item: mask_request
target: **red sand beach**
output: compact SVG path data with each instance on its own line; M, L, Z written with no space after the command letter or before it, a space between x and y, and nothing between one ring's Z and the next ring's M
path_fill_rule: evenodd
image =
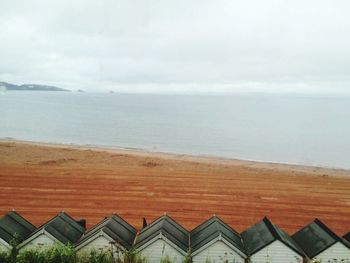
M316 217L321 219L340 235L350 230L350 171L288 165L163 154L123 150L98 149L60 145L52 145L7 141L1 141L0 148L0 215L14 208L33 223L39 226L60 211L65 211L77 218L86 218L90 227L111 213L118 213L136 227L141 227L143 216L150 222L166 212L189 230L214 214L219 216L237 230L242 231L266 215L275 223L291 234Z

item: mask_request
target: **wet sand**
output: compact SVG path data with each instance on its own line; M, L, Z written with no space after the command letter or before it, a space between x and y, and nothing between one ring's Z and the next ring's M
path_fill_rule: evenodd
M54 145L2 140L0 144L0 216L14 208L38 227L60 211L65 211L77 218L86 218L90 227L111 213L117 213L136 227L141 227L143 216L150 222L166 212L189 230L214 214L219 216L238 231L242 231L267 215L275 223L291 234L318 216L340 235L350 230L350 171L300 166L177 155L117 149L106 149L61 145Z

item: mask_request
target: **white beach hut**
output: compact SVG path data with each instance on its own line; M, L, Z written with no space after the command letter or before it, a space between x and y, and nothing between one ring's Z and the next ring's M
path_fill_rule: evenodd
M31 249L46 248L56 244L74 244L78 241L85 231L85 225L84 221L79 222L75 220L67 214L62 212L56 216L52 219L43 225L34 232L25 240L18 246L21 251Z
M323 223L319 219L315 219L314 221L297 232L291 237L296 241L296 242L304 251L309 258L315 260L320 260L323 262L343 262L350 263L350 243L346 240L338 236L332 231Z
M241 234L243 241L243 243L246 248L250 258L250 262L255 263L301 263L305 258L305 254L289 235L281 229L275 225L271 223L269 219L265 217L264 219L245 231Z
M187 255L189 247L189 232L167 215L164 215L149 225L142 229L138 236L136 238L135 244L135 248L146 258L147 262L152 263L159 263L162 259L169 258L172 262L179 263L183 261Z
M209 262L214 263L221 262L240 263L244 263L247 258L247 255L240 234L223 222L220 218L214 216L191 231L190 236L191 254L193 263L200 263Z
M12 211L0 218L0 251L8 251L11 247L11 241L20 242L27 238L31 233L35 231L36 227L29 222L19 214L14 211Z
M95 226L84 235L76 245L75 248L78 253L88 253L93 250L98 251L108 251L112 252L116 256L122 256L122 252L130 249L133 245L136 236L137 230L132 226L125 221L118 215L113 215L106 218L101 222Z

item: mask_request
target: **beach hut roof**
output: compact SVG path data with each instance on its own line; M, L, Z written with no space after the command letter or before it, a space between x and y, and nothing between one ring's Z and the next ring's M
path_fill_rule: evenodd
M190 232L191 251L194 252L202 248L207 244L213 240L221 236L233 246L245 254L247 254L243 244L240 234L233 229L219 218L217 216L213 216L213 217L198 226Z
M126 249L130 249L133 245L137 231L136 229L119 216L115 214L111 216L106 218L86 233L80 240L77 245L81 244L92 237L96 234L102 231Z
M0 219L0 238L9 243L15 238L16 238L18 242L20 242L27 238L30 234L36 230L36 227L29 222L19 214L14 211L10 211L12 212L9 212L1 218Z
M153 222L141 230L139 234L136 238L135 247L139 248L140 247L153 239L161 234L162 235L174 244L180 248L184 251L187 251L189 247L189 232L179 224L173 219L167 215L164 215Z
M31 235L25 242L26 243L35 238L35 236L43 231L47 232L60 242L64 244L73 244L78 241L85 231L85 227L80 224L65 212L61 212L56 216L40 227L33 233Z
M242 238L245 246L249 255L252 255L269 245L275 241L278 240L294 251L298 254L304 257L305 256L303 252L293 239L284 231L280 228L272 223L266 216L265 218L247 230L241 233Z
M349 232L342 237L349 242L350 242L350 232Z
M292 236L292 237L304 251L309 258L313 258L330 247L337 242L341 242L346 246L350 248L350 243L344 239L338 236L332 231L323 223L319 219L315 219L314 221L297 232Z

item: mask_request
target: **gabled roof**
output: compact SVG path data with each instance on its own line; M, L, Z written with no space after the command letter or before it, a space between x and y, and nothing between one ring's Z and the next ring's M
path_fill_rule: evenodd
M265 218L247 230L242 233L241 234L244 244L249 254L252 255L269 245L273 242L277 240L281 241L283 243L298 254L304 257L305 255L303 252L293 239L285 232L277 226L273 224L269 219L265 217Z
M346 241L350 242L350 232L349 232L343 236L343 239L348 240Z
M38 233L44 230L46 231L59 241L64 244L74 244L78 241L85 231L85 228L82 226L65 212L61 212L56 216L36 230L27 240L30 240L30 238L35 236Z
M77 246L83 243L95 235L102 231L114 240L123 247L129 250L133 245L137 231L134 227L129 224L119 216L115 214L106 218L86 233L80 240Z
M221 236L232 245L242 252L242 253L247 254L243 244L240 234L233 229L216 216L214 216L198 226L190 232L191 251L194 252L203 247L208 243L213 240L220 236Z
M0 219L0 238L9 243L15 238L17 238L17 241L20 242L27 238L30 234L36 230L36 227L29 222L15 211L11 211L1 218Z
M164 215L153 222L141 230L139 234L136 238L135 247L139 248L140 247L156 237L161 234L181 249L186 252L189 248L189 232L180 225L177 222L167 215Z
M330 247L337 242L342 242L345 246L350 247L350 243L338 236L333 232L323 223L319 219L315 219L314 221L297 232L291 236L296 242L304 251L309 258L313 258L322 252Z

